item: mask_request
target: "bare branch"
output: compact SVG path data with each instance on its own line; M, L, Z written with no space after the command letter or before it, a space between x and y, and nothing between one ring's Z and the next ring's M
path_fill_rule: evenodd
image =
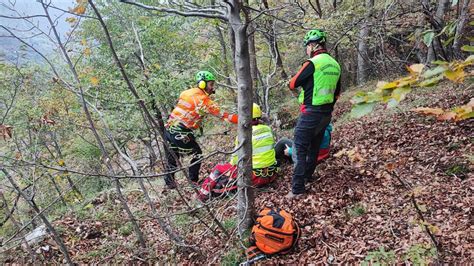
M37 163L24 160L21 160L2 155L0 157L5 159L14 161L20 164L13 166L4 165L4 167L9 168L15 168L19 166L34 166L61 172L67 172L81 175L85 176L98 177L102 177L122 179L148 178L160 177L178 172L191 166L201 162L206 159L218 154L222 154L229 155L234 153L238 151L242 146L242 144L238 146L238 147L231 151L221 151L217 150L207 155L202 157L191 164L183 166L174 170L167 172L150 175L138 175L140 176L132 175L113 175L92 173L88 173L82 172L72 169L65 167L61 167L49 166L37 161Z
M114 174L114 169L111 163L111 158L105 147L104 143L98 133L91 115L89 110L85 99L83 90L77 71L73 65L72 61L67 52L64 46L61 41L60 37L54 24L49 14L48 5L42 2L43 9L51 26L51 30L52 30L58 42L58 44L68 65L68 66L74 77L75 81L79 86L80 95L81 103L91 130L95 138L99 145L105 163L110 173ZM122 193L120 183L118 179L113 179L119 200L128 216L131 221L133 228L136 234L141 247L144 248L146 247L146 242L143 234L136 221L134 216L129 207L125 198Z
M16 231L14 235L13 235L8 239L4 241L3 242L0 246L4 246L8 244L11 241L31 224L32 224L34 220L48 210L57 203L60 199L60 197L57 197L45 207L41 209L41 211L31 218L29 222L25 223L21 228ZM62 196L66 195L68 193L73 190L73 186L70 186L64 190L61 195ZM86 177L85 175L78 180L78 182L82 182ZM5 165L1 165L1 167L6 167ZM1 169L4 170L6 169Z
M0 171L2 171L10 182L15 188L20 195L26 200L28 204L37 214L41 219L52 235L53 238L58 245L66 260L66 261L69 265L73 265L73 263L69 255L69 253L58 233L46 217L34 202L30 199L28 197L23 191L17 184L14 180L12 176L3 168L1 168Z
M272 10L276 10L285 8L285 6L282 6L274 9L264 10L266 11L259 10L249 6L246 6L246 9L253 11L258 13L258 16L263 15L265 15L274 18L274 19L296 27L308 30L311 28L305 27L303 23L294 23L279 17L268 12L268 11Z
M66 12L64 13L68 13L75 16L87 18L96 20L97 18L95 17L82 14L78 14L64 9L62 9L58 7L51 5L49 5L49 8L55 9L61 11Z
M216 9L198 9L191 11L184 11L176 9L170 8L152 6L146 5L142 3L137 2L134 0L120 0L120 2L140 7L145 9L154 11L170 13L175 14L186 17L198 17L218 19L225 21L227 21L226 13L220 10Z
M20 16L18 17L14 16L10 16L0 15L0 18L13 19L27 19L32 18L41 17L45 18L47 16L43 15L38 15L24 16Z

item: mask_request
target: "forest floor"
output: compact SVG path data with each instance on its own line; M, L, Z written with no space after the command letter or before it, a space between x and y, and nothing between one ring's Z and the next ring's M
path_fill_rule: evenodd
M272 185L255 193L257 210L268 205L276 206L292 213L302 228L302 234L296 249L290 253L269 258L264 263L288 264L321 263L359 263L365 261L388 263L409 261L413 263L422 262L466 263L474 261L474 208L473 149L474 120L455 122L444 122L409 111L417 106L449 108L467 103L474 94L472 83L454 84L444 82L432 88L416 88L397 108L387 109L380 105L371 115L358 119L349 119L350 97L353 91L346 92L336 106L333 120L334 126L331 157L318 167L319 180L308 185L308 192L303 198L288 200L283 196L290 190L292 167L284 164L281 177ZM172 263L215 263L232 264L242 260L239 245L222 234L218 236L203 227L192 212L168 218L189 243L194 244L200 251L188 253L177 252L155 220L147 216L148 209L139 191L129 188L128 199L148 240L149 248L141 251L137 246L132 229L114 196L106 193L54 222L63 236L74 261L78 263L116 263L123 262L146 263L161 261ZM163 214L183 211L183 202L174 191L163 190L161 180L155 180L151 184L155 191L154 201ZM235 196L211 207L226 229L235 233ZM50 262L63 262L56 244L49 238L37 244L34 249ZM199 139L209 151L216 147L232 149L233 136L218 136ZM18 249L8 255L5 262L17 262L26 261L28 254ZM185 188L185 196L193 207L198 206L193 193ZM216 160L204 162L201 174L203 179ZM279 135L291 136L290 132L279 132ZM204 217L205 213L201 208L198 214Z

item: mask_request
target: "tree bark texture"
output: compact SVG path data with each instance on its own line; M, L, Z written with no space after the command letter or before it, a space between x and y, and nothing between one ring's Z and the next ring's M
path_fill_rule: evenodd
M453 43L452 49L456 58L461 58L462 54L460 49L461 45L461 41L464 34L464 28L469 17L469 5L471 1L469 0L464 0L463 3L462 7L460 12L459 19L456 29L455 37Z
M426 23L426 17L425 17L429 7L430 1L428 0L421 0L421 7L423 10L425 15L423 16L419 16L417 19L417 28L415 32L415 45L414 45L416 53L417 58L419 63L424 63L426 59L427 55L427 50L425 45L423 41L423 36L422 34L424 30L423 30Z
M250 65L250 70L253 88L256 88L258 85L258 69L256 56L255 37L255 28L253 24L254 23L250 23L247 28L248 43L249 49L248 48L249 53Z
M451 0L438 0L437 8L436 13L432 21L432 27L436 35L443 29L444 25L444 16L446 12L447 7L450 1ZM440 57L441 52L442 54L443 48L439 40L439 37L435 37L429 47L427 55L426 63L430 63Z
M221 47L222 53L223 67L224 75L226 76L225 81L225 83L229 86L231 86L232 85L230 77L230 71L228 65L228 55L226 43L222 31L218 25L216 25L215 28L218 35L218 39Z
M240 17L241 5L241 1L234 0L230 2L228 13L230 26L233 30L235 38L235 68L238 84L238 112L239 116L238 129L238 141L242 146L238 153L239 162L238 167L238 203L237 210L239 219L238 228L240 235L252 226L255 211L254 208L254 192L251 181L252 171L252 145L251 141L252 137L251 117L252 99L252 83L250 71L250 59L247 38L247 27Z
M368 39L370 35L370 18L372 14L374 5L374 0L366 0L365 7L366 9L365 20L359 33L358 47L357 68L357 84L359 85L367 82L368 76L368 71L370 67L368 57Z

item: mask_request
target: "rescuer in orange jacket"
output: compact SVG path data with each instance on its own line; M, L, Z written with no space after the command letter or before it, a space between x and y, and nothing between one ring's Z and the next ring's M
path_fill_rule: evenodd
M193 88L183 91L180 95L177 104L170 115L165 126L165 137L175 155L179 159L180 155L193 155L189 169L189 179L194 182L199 181L199 172L201 164L199 161L202 153L200 146L196 141L193 130L199 128L203 115L210 114L232 123L237 124L237 115L234 114L230 115L225 112L221 112L219 106L211 100L209 96L215 93L214 85L215 81L214 75L207 71L199 71L196 75L197 88ZM167 154L168 170L172 170L176 169L177 163L172 153ZM165 176L165 182L169 189L175 188L174 174L169 174Z

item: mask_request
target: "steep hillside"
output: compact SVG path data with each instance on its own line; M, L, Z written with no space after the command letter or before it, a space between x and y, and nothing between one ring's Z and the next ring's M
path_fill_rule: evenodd
M458 122L443 122L409 111L415 107L423 106L444 108L467 103L474 94L472 83L457 85L442 83L436 87L419 89L412 93L395 109L386 110L381 107L368 116L355 120L349 119L350 104L348 100L354 91L347 91L336 107L334 119L335 129L333 135L332 156L319 166L320 179L308 185L309 193L300 199L288 200L283 197L289 191L292 170L290 165L283 165L281 178L267 188L257 191L257 209L270 205L285 209L293 214L301 225L302 233L297 249L289 254L271 257L264 263L352 263L366 261L390 263L408 261L464 263L474 260L474 228L472 224L474 196L473 169L473 120ZM215 225L209 230L199 223L200 218L210 222L208 215L201 208L193 212L181 212L182 200L175 191L163 191L161 181L155 180L149 183L157 206L165 216L169 213L181 213L168 218L197 250L178 254L154 219L145 215L148 211L141 194L129 188L128 199L138 217L150 244L148 250L139 250L133 243L133 232L112 192L86 203L70 215L56 221L75 262L83 263L152 262L165 261L179 263L219 263L232 264L242 260L239 246L230 238L214 235ZM235 236L235 198L231 197L211 206L226 229ZM46 239L35 246L36 252L52 262L62 262L61 255L53 241ZM208 150L232 147L233 135L221 135L201 138ZM28 255L18 256L18 248L10 251L4 262L22 262ZM203 179L216 161L227 159L223 155L205 163L201 175ZM184 196L195 207L200 208L189 188L183 188ZM161 205L156 197L167 198Z
M275 257L272 261L289 263L360 262L372 254L375 259L384 258L386 262L392 261L391 256L399 262L409 258L413 263L417 255L436 262L435 253L440 262L469 262L474 258L473 248L474 242L472 219L473 191L473 134L474 124L472 120L455 123L437 121L433 118L421 116L408 110L421 106L448 108L467 103L474 94L473 85L455 85L444 83L434 88L420 89L410 95L396 110L385 110L381 108L369 116L348 122L346 114L350 105L346 102L340 102L337 107L335 121L336 125L333 137L333 156L319 167L320 180L311 186L309 195L302 199L289 202L280 196L289 190L290 179L287 175L278 195L264 194L259 197L260 206L270 203L293 211L303 227L303 234L298 251L285 257ZM385 252L378 251L383 247Z

